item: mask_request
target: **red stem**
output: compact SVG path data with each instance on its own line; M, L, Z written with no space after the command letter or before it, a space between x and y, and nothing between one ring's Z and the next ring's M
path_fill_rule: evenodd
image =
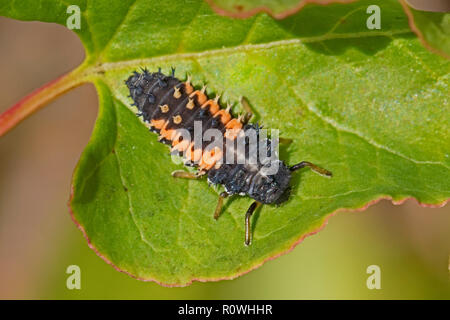
M73 72L65 74L37 89L22 99L17 103L0 115L0 137L4 135L17 125L27 117L44 106L57 97L69 90L83 83L79 77L75 76Z

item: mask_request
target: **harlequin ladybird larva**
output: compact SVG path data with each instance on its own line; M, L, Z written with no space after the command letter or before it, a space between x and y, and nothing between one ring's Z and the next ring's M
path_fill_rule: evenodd
M288 166L278 158L276 152L271 152L273 143L272 139L260 139L261 127L257 124L248 123L252 114L249 106L245 99L240 100L246 112L245 116L234 117L231 113L231 106L222 109L219 101L220 95L210 100L205 92L205 85L200 89L194 89L189 76L184 83L174 76L175 71L172 67L172 74L167 76L160 71L151 73L144 69L140 72L135 71L125 82L129 90L133 104L137 109L137 114L151 130L159 135L159 141L171 145L171 152L182 156L186 165L197 167L197 174L184 171L176 171L171 174L175 177L197 179L206 175L209 183L213 185L222 185L226 191L221 193L214 213L215 220L219 217L224 198L233 195L249 196L255 200L248 209L245 216L245 245L251 244L250 217L260 204L280 204L289 198L291 173L303 167L308 167L319 174L332 177L332 173L306 160L292 166ZM213 147L195 139L196 131L199 126L202 137L209 130L215 130L219 133L221 142L216 141ZM251 133L258 139L255 140L248 139ZM244 148L240 148L239 141L243 141ZM223 160L226 153L227 162ZM270 170L276 167L276 171Z

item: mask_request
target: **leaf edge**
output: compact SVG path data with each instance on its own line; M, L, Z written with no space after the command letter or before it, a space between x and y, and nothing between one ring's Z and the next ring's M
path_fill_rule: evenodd
M358 208L340 208L323 217L320 223L320 226L304 234L289 244L287 249L283 249L279 252L257 262L248 269L230 276L211 278L194 277L185 283L166 283L153 278L145 278L137 276L128 271L125 270L114 264L110 259L100 252L90 239L81 223L75 218L75 212L71 205L74 195L74 188L73 179L72 179L70 195L67 205L68 205L70 217L80 231L87 242L89 248L93 250L101 259L117 271L125 274L134 279L144 282L154 282L163 287L185 287L189 286L195 282L200 282L204 283L209 282L216 282L224 280L233 280L250 272L257 269L266 263L279 257L289 253L306 238L316 234L323 230L328 223L330 218L341 212L361 212L383 200L391 201L395 205L400 205L409 200L415 200L419 206L431 208L440 208L445 206L450 200L450 198L436 204L430 203L422 203L414 197L405 197L399 200L395 200L390 196L381 196L364 204ZM74 171L74 175L78 168L78 163Z

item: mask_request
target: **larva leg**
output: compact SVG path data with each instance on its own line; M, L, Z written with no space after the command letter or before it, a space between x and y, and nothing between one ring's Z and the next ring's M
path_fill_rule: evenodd
M223 204L223 199L229 196L230 195L226 192L222 192L219 196L218 202L214 213L214 219L216 219L217 220L220 215Z
M245 97L242 96L240 99L240 103L245 112L244 117L243 115L242 122L243 124L247 124L253 116L254 113L253 112L248 101Z
M293 141L292 139L288 138L279 137L278 139L280 144L284 144L288 145L292 143Z
M187 172L187 171L178 170L172 172L171 175L176 178L193 179L200 179L201 177L202 176L196 173Z
M303 161L299 163L294 165L289 168L292 172L300 169L304 167L310 167L311 169L319 174L330 177L332 177L332 172L331 172L312 163L307 161Z
M248 101L245 97L242 96L240 99L240 102L245 112L244 116L242 118L242 122L243 124L247 124L253 116L254 114ZM279 143L288 145L293 142L293 140L288 138L279 137Z
M254 201L248 209L245 216L245 245L248 246L251 244L252 237L251 234L251 230L250 219L255 210L261 205L261 203L256 201Z

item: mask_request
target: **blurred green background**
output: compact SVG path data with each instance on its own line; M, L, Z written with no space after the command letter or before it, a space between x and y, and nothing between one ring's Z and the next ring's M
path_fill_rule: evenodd
M434 209L421 207L411 200L398 207L385 200L363 212L341 213L331 218L324 230L308 238L290 253L267 263L260 268L234 280L211 283L197 283L185 288L165 288L151 282L140 282L114 270L89 249L85 240L70 218L67 207L71 175L79 157L90 136L97 112L97 97L93 85L85 85L61 97L23 123L0 140L0 299L286 299L450 299L449 255L450 251L450 206ZM74 34L62 26L35 22L20 22L0 17L0 113L34 89L75 67L82 62L84 55L81 43ZM65 269L72 263L81 267L81 290L67 290ZM367 277L366 268L374 264L381 267L381 290L369 290L366 286Z

